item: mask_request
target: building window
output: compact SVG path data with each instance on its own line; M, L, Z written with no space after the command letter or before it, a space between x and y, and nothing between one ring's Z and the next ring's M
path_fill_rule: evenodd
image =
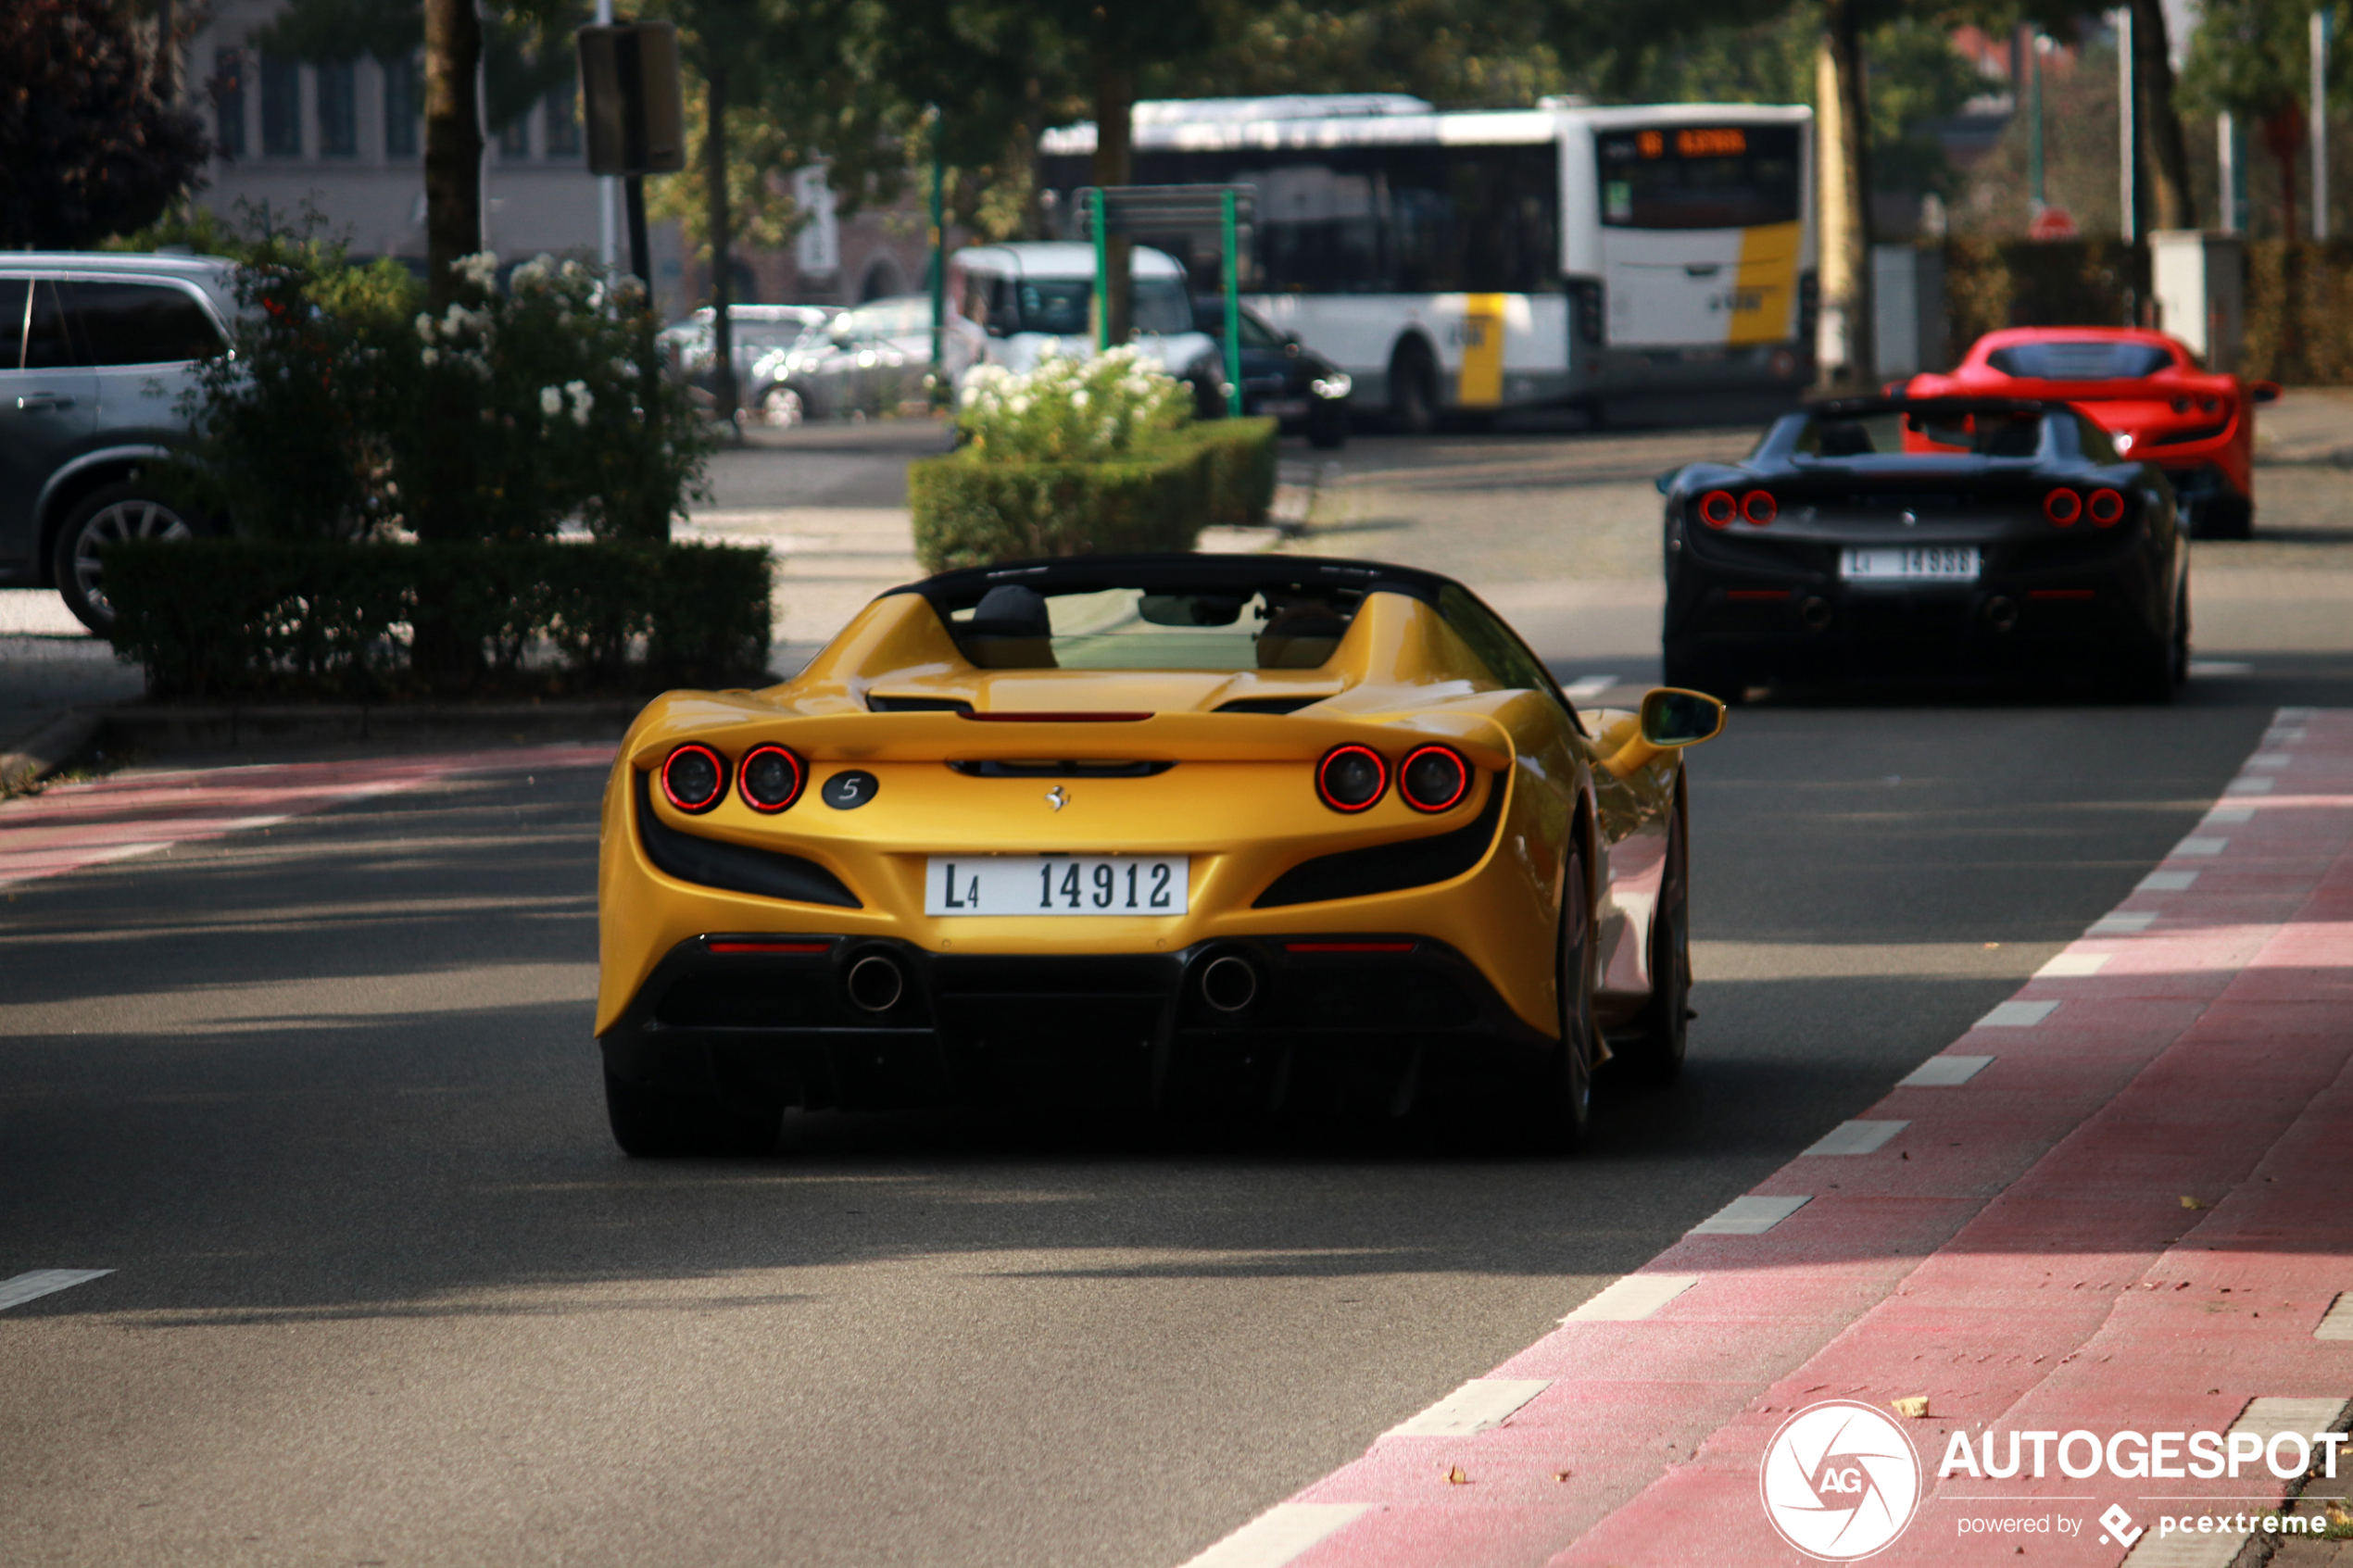
M216 138L218 154L226 158L238 158L245 153L245 103L244 56L242 50L226 48L217 50L213 90L216 110Z
M271 157L301 157L300 96L300 65L296 59L264 55L260 64L262 151Z
M417 62L411 57L382 62L384 86L384 145L387 157L413 157L418 152L419 76Z
M317 68L317 95L318 144L321 157L349 157L357 154L355 69L351 61L329 61Z
M578 157L581 153L581 126L577 109L577 82L568 80L548 92L545 99L545 121L546 151L549 157Z
M502 160L522 160L529 157L529 111L527 107L517 114L515 118L498 130L497 142Z

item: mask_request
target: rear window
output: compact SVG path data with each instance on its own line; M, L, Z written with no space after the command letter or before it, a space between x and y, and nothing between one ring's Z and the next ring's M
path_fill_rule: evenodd
M1616 228L1669 230L1741 228L1797 221L1800 210L1801 177L1799 129L1792 126L1680 126L1606 132L1596 137L1604 225Z
M224 345L208 314L189 293L170 284L82 281L69 283L73 307L92 365L103 367L173 363L208 358L220 353Z
M1964 408L1942 413L1931 408L1907 412L1888 411L1857 417L1813 416L1806 419L1791 449L1796 454L1831 460L1900 454L1919 444L1906 442L1906 433L1937 446L1983 457L2031 458L2039 453L2044 416L2040 411L1970 411Z
M1191 592L1128 586L1043 595L1025 585L993 587L975 608L952 612L950 624L966 656L984 668L1203 671L1318 668L1328 660L1352 621L1363 595L1353 589L1277 588Z
M2152 345L2109 340L2053 340L2014 345L1994 350L1986 357L1989 367L2006 375L2024 379L2061 381L2095 381L2141 378L2157 373L2173 365L2173 357L2164 348Z
M1014 289L1017 322L1008 330L1071 336L1091 332L1092 280L1023 279ZM1144 332L1176 335L1193 330L1193 311L1183 280L1172 278L1134 279L1131 287L1131 308L1134 327Z

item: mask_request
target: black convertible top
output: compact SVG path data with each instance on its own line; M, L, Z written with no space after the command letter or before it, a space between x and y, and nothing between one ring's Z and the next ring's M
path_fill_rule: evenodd
M1385 562L1274 555L1214 555L1160 552L1078 556L1012 562L947 571L888 590L887 595L920 593L943 610L974 607L992 588L1014 584L1043 593L1079 593L1123 587L1167 592L1192 590L1245 594L1261 590L1390 592L1435 604L1443 589L1460 585L1435 573Z
M1995 413L2018 416L2070 411L2070 406L2063 399L1977 395L1907 396L1898 395L1833 399L1806 405L1800 414L1819 418L1854 419L1925 410L1944 414Z

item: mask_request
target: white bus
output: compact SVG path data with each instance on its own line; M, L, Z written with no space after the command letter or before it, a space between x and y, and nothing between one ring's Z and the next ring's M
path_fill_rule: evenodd
M1444 112L1410 96L1370 95L1147 102L1135 108L1133 180L1139 183L1234 183L1256 187L1248 304L1350 373L1360 408L1383 408L1404 429L1428 429L1444 411L1573 405L1601 420L1614 399L1700 392L1795 390L1811 381L1816 306L1811 110L1804 106L1683 105ZM1075 217L1074 193L1092 182L1093 125L1051 130L1040 142L1040 182L1064 222ZM1201 235L1138 235L1187 261L1197 289L1216 284L1217 255Z

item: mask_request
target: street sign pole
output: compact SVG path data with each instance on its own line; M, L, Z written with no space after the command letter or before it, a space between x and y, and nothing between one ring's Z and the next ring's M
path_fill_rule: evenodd
M930 108L932 169L930 212L932 250L930 269L931 325L927 402L935 408L945 407L950 400L942 374L946 296L944 202L944 166L939 109L935 105Z
M1091 220L1095 254L1096 282L1094 295L1094 308L1098 353L1107 353L1110 347L1108 229L1106 219L1105 194L1100 187L1089 192L1092 206Z
M1242 397L1239 329L1239 293L1236 207L1234 192L1229 188L1221 194L1222 276L1224 301L1224 338L1227 412L1229 418L1239 418L1242 410Z

